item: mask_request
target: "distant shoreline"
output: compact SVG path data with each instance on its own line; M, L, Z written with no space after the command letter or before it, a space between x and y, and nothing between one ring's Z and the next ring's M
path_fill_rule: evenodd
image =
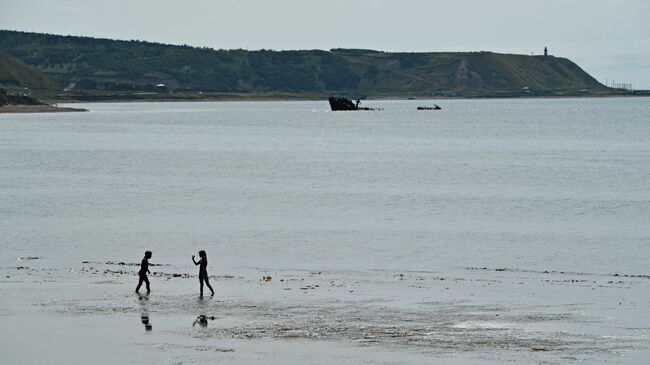
M148 97L130 97L122 96L117 98L96 96L90 97L51 98L46 101L52 103L66 103L70 104L81 103L121 103L144 102L238 102L261 101L327 101L328 95L275 95L253 94L194 95L182 94L176 96L164 95ZM392 100L418 100L423 101L440 100L483 100L488 99L492 100L503 99L575 99L598 98L598 99L609 98L649 97L650 93L639 93L626 95L622 94L604 95L555 95L533 96L476 96L472 97L464 96L457 96L453 97L443 96L424 96L418 97L408 96L386 95L366 97L362 97L361 100L371 101Z
M89 110L79 108L61 107L50 105L4 105L0 107L0 114L19 113L46 113L69 112L85 112Z
M59 98L52 98L45 101L51 104L27 105L6 105L0 106L0 114L19 113L47 113L70 112L81 112L88 111L87 109L70 107L56 107L57 103L66 104L107 103L164 103L187 102L253 102L276 101L327 101L326 95L260 94L225 94L193 95L183 94L169 95L159 94L153 97L139 97L131 98L124 95L116 98L99 96L63 99ZM650 93L644 94L620 95L588 95L524 96L484 96L476 97L458 96L454 97L442 96L423 96L419 97L409 96L394 96L385 95L362 98L364 101L409 100L426 102L433 101L470 100L501 100L524 99L528 100L535 99L582 99L595 98L599 99L641 97L649 97Z

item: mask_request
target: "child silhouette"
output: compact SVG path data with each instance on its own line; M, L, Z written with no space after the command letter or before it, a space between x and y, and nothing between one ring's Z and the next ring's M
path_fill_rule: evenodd
M152 251L146 251L141 263L141 267L139 273L139 281L137 286L135 290L136 293L139 293L139 290L143 282L146 283L147 294L151 293L150 292L150 284L146 273L150 273L148 260L152 257Z
M199 272L200 292L200 296L203 297L203 289L204 281L207 286L211 292L211 296L214 296L214 291L209 282L207 271L207 264L208 262L206 252L202 249L199 253L200 260L196 261L194 255L192 255L192 260L195 265L199 265Z

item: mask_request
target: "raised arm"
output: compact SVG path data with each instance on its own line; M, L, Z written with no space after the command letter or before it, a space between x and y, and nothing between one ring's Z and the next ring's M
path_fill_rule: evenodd
M192 260L195 265L199 265L201 262L201 260L198 261L198 263L195 259L195 257L196 256L192 255Z

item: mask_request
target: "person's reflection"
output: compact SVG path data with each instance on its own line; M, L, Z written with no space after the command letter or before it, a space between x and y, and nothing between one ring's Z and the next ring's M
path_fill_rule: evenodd
M150 322L149 314L146 312L142 312L141 315L141 322L144 324L146 332L147 331L151 331L152 329L152 325Z
M208 320L214 320L215 318L216 317L212 316L209 317L205 315L199 315L196 319L193 324L193 327L198 324L199 326L203 328L207 328L208 324Z
M148 301L148 297L146 296L140 296L139 299L140 299L141 311L141 321L144 326L146 331L152 331L152 325L150 322L150 317L148 311L148 307L147 303Z

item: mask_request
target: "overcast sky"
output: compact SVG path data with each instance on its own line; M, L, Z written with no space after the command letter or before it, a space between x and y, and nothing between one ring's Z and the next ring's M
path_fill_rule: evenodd
M365 48L389 51L489 51L525 54L541 54L545 45L553 55L570 58L599 80L632 83L634 88L650 89L650 0L389 0L320 0L101 0L0 0L0 28L5 29L123 39L137 39L158 42L229 49L302 49Z

